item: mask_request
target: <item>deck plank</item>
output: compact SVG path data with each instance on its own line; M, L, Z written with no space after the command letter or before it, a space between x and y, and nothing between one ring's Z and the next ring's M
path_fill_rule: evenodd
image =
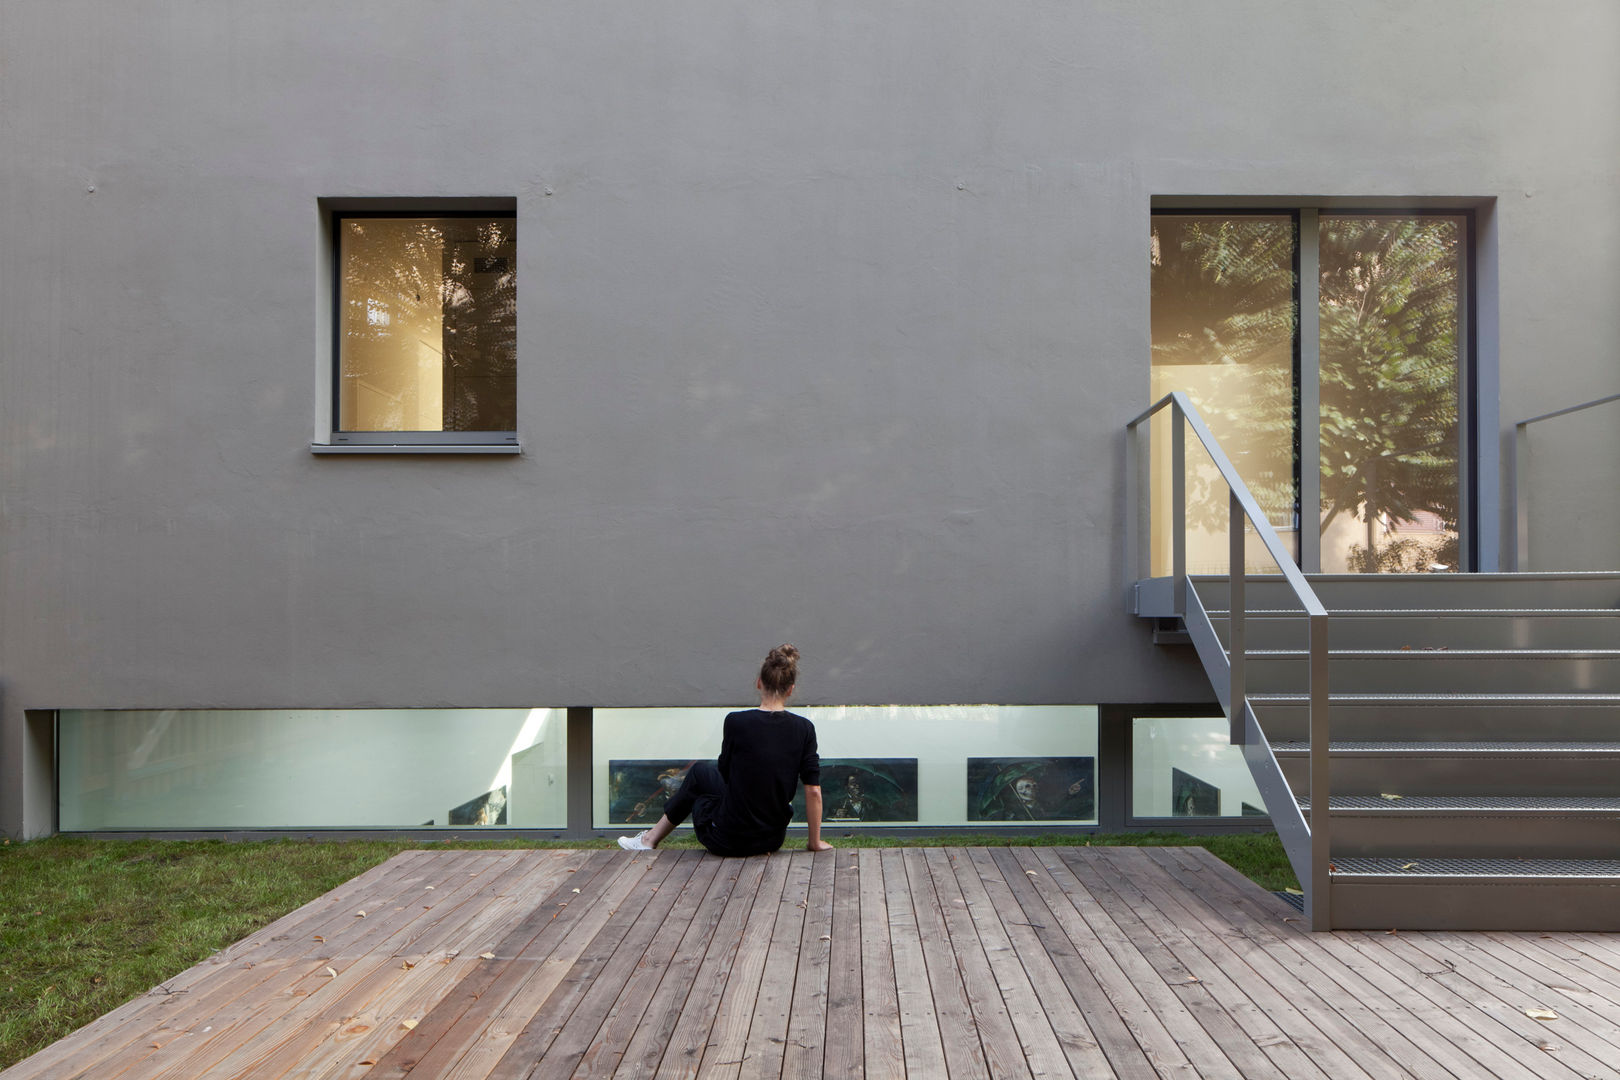
M855 1077L865 1075L864 1038L856 1036L863 1031L864 1020L862 971L861 898L860 863L854 852L833 852L826 856L834 865L831 941L828 965L827 1005L824 1071L826 1075Z
M620 1061L616 1076L643 1080L656 1072L667 1049L710 942L730 900L730 896L743 869L743 860L729 859L723 862L693 915Z
M1129 885L1097 871L1097 860L1086 857L1082 849L1058 849L1052 853L1057 859L1043 859L1049 873L1068 892L1070 879L1094 898L1159 979L1175 994L1246 1080L1328 1080L1327 1075L1311 1063L1225 974L1138 893L1131 896Z
M686 1080L697 1075L735 962L737 952L765 875L770 855L747 858L732 888L677 1022L656 1076L662 1080Z
M312 939L323 930L349 926L351 903L386 892L393 897L419 866L419 860L397 857L371 869L148 991L7 1070L7 1080L70 1077L104 1068L116 1076L150 1054L153 1042L167 1044L180 1034L211 1026L207 1018L234 998L271 977L311 948ZM119 1052L125 1055L123 1063L109 1066L102 1064Z
M1018 921L1032 929L1039 949L1051 962L1081 1015L1085 1017L1111 1071L1117 1076L1131 1080L1172 1075L1157 1068L1148 1051L1138 1042L1134 1029L1059 924L1060 914L1052 911L1031 884L1014 853L1004 848L990 851L991 860L1022 918Z
M361 896L320 924L328 933L311 933L294 963L275 965L270 978L256 984L208 1018L204 1042L167 1057L167 1051L180 1049L177 1041L121 1074L105 1063L94 1072L99 1076L119 1076L126 1080L176 1080L203 1072L222 1076L285 1071L342 1028L350 1005L361 1003L375 991L377 970L389 966L391 953L442 923L458 924L476 915L510 879L523 871L516 853L477 853L481 858L462 860L440 888L445 898L425 905L418 902L426 893L425 883L415 878L401 879L402 891L391 896L379 888Z
M692 861L693 869L676 893L669 913L663 920L610 1007L607 1015L574 1070L575 1077L609 1077L616 1071L686 932L692 917L711 887L721 867L720 861L704 857L699 851L663 853L659 858Z
M1401 1008L1419 1018L1479 1065L1469 1073L1489 1076L1570 1077L1578 1075L1536 1048L1502 1045L1497 1022L1461 1005L1455 997L1433 983L1428 975L1371 944L1377 937L1370 932L1344 931L1327 934L1310 934L1298 913L1285 915L1281 924L1274 922L1276 908L1269 897L1260 897L1239 874L1222 864L1201 885L1228 904L1227 910L1248 910L1261 924L1274 926L1278 934L1304 955L1329 957L1376 986Z
M887 850L882 853L888 932L892 954L905 1066L908 1076L927 1077L945 1076L947 1072L945 1053L922 947L921 937L902 851Z
M1076 1002L1036 932L1038 928L1026 918L987 848L970 849L971 869L1012 952L1012 958L1022 970L1046 1023L1050 1026L1069 1068L1076 1077L1110 1076L1113 1070L1082 1010ZM963 873L958 876L965 879L970 875Z
M827 1010L827 1000L832 921L835 852L808 853L812 865L806 908L797 954L797 965L781 1072L782 1080L808 1080L822 1076Z
M944 930L968 1006L969 1027L977 1033L987 1071L997 1079L1034 1076L1011 1016L1002 986L990 964L986 948L954 868L957 853L937 848L922 853L943 918Z
M894 959L889 936L889 922L881 852L868 849L858 852L861 921L859 926L862 997L861 1036L865 1075L874 1080L888 1080L905 1076L905 1059L901 1036L900 1010L896 989Z
M745 1068L749 1031L768 956L770 943L788 878L790 856L779 852L767 859L763 877L754 898L722 997L718 1005L709 1043L699 1067L699 1076L719 1080L736 1080Z
M1297 957L1276 945L1267 927L1239 912L1221 912L1210 906L1197 891L1209 887L1206 864L1183 865L1156 860L1151 849L1120 849L1109 849L1103 857L1125 872L1133 870L1146 876L1155 865L1187 887L1165 894L1173 906L1214 932L1229 931L1228 941L1258 977L1279 989L1322 1032L1328 1043L1348 1055L1350 1074L1361 1071L1379 1080L1406 1080L1420 1067L1434 1073L1433 1063L1363 1005L1337 993L1324 997L1315 991L1311 973L1298 970ZM1400 1046L1413 1057L1393 1058L1389 1045Z
M178 1080L202 1075L250 1080L355 1080L431 1076L445 1080L550 1080L563 1077L867 1077L1212 1078L1254 1080L1470 1080L1482 1076L1620 1080L1620 937L1600 934L1308 932L1299 914L1201 849L1100 847L875 849L720 860L699 851L442 851L405 853L339 887L9 1070L4 1079ZM1556 1011L1555 1022L1526 1016L1536 1006Z

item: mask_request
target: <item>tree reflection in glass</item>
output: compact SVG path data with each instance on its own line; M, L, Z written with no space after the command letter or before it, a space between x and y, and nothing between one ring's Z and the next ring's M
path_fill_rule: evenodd
M1159 214L1152 216L1151 329L1153 399L1175 390L1186 391L1275 528L1288 540L1297 520L1294 351L1295 325L1295 226L1291 215L1220 216ZM1226 572L1227 486L1190 439L1187 481L1189 571ZM1168 432L1156 424L1154 450L1156 499L1163 500L1168 489ZM1162 566L1167 560L1164 507L1155 507L1154 562ZM1249 569L1262 572L1272 567L1268 558L1253 544Z
M1361 573L1458 569L1460 263L1463 222L1458 217L1325 216L1320 220L1321 518L1323 569ZM1345 528L1351 518L1359 520L1360 528Z

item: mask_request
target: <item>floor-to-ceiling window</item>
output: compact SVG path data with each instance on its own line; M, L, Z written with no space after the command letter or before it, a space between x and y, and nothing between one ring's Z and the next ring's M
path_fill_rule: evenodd
M1468 506L1464 444L1468 344L1466 310L1470 218L1464 213L1398 213L1300 208L1284 213L1155 212L1151 224L1152 395L1183 389L1192 398L1274 527L1295 545L1295 555L1306 569L1333 572L1444 571L1462 569ZM1225 572L1225 490L1194 449L1188 467L1188 570ZM1169 562L1165 514L1154 513L1155 574ZM1168 468L1168 433L1155 430L1155 467ZM1299 530L1300 521L1313 519L1316 528Z

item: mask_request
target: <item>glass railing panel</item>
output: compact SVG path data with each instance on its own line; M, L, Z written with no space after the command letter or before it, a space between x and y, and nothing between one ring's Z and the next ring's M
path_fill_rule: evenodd
M1527 424L1516 463L1521 475L1516 483L1527 543L1520 555L1519 569L1539 571L1620 571L1620 501L1614 494L1620 487L1620 401L1612 401Z

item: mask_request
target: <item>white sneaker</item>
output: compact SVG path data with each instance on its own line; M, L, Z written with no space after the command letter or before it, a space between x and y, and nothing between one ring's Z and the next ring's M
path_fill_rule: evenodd
M622 836L618 838L618 843L621 848L627 851L647 851L654 850L653 846L644 841L645 833L639 833L634 836Z

